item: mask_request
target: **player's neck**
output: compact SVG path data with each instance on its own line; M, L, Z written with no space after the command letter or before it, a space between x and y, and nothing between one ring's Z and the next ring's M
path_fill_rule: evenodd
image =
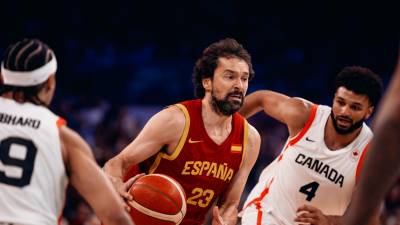
M232 116L226 116L219 114L213 110L211 104L207 99L203 99L202 102L202 117L205 129L210 137L212 139L217 143L221 142L221 140L225 140L226 137L230 134L232 127Z
M24 97L22 92L18 92L14 94L13 92L6 92L2 94L1 97L8 99L13 100L19 103L24 103Z
M227 116L217 112L213 109L211 103L205 97L202 101L202 117L205 124L212 124L215 126L222 126L226 124L230 124L231 122L232 116Z
M326 124L325 129L324 140L326 145L329 149L333 151L341 149L345 147L355 140L358 136L361 131L362 127L359 128L350 133L345 135L337 133L337 132L334 127L333 122L331 118L329 118Z
M38 97L36 99L38 100L27 99L24 94L23 92L13 92L9 91L2 94L1 97L12 100L21 104L29 102L34 104L46 107L49 107L41 100L44 98L44 94L41 92L38 93Z

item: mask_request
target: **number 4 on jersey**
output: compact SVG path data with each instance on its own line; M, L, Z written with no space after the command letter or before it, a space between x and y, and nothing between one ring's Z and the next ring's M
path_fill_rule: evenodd
M307 196L306 200L309 201L311 201L315 196L315 194L319 186L319 183L314 181L314 182L309 183L301 187L300 187L299 191Z

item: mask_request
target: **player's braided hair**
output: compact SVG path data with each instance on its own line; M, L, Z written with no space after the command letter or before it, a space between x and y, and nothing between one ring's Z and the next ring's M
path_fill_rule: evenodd
M23 40L9 46L5 52L3 59L4 68L13 71L31 71L41 67L50 61L53 57L53 52L46 44L41 41L37 39L23 39ZM13 98L16 99L16 94L22 91L23 95L24 101L29 101L35 104L40 105L46 105L38 98L38 94L43 87L46 82L33 86L24 87L2 84L4 85L0 85L0 95L7 92L13 92Z

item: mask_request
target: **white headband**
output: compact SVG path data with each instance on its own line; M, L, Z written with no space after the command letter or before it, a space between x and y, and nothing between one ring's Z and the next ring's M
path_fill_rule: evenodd
M57 69L57 63L54 53L52 58L49 62L42 66L32 71L12 71L5 68L3 61L1 64L1 72L4 84L7 85L27 87L28 86L34 86L42 83L48 79L50 75L54 74Z

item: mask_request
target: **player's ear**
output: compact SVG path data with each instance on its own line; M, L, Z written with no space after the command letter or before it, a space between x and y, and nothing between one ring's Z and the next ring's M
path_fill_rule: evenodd
M54 74L50 76L46 82L45 89L46 87L46 91L51 91L49 90L53 91L55 90L56 84L55 74Z
M202 80L202 84L206 92L208 91L210 92L212 88L211 82L211 78L205 78L203 79Z
M374 110L374 107L373 106L369 106L368 109L367 113L365 117L365 119L368 119L372 114Z

